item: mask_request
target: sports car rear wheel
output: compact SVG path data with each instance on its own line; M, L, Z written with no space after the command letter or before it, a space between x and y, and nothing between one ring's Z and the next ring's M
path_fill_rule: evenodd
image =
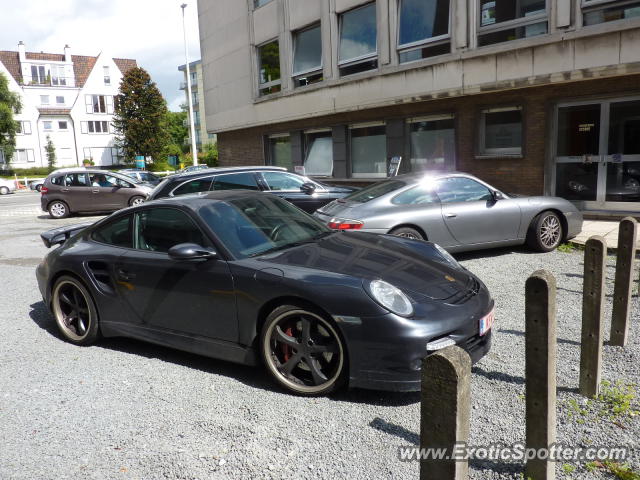
M96 308L90 293L80 281L70 276L62 276L55 283L52 293L52 308L57 325L64 338L77 345L89 345L97 339L99 334L98 325L98 317Z
M527 238L527 242L531 248L538 251L545 252L549 252L558 247L562 240L564 234L561 220L557 214L551 211L545 211L535 217L530 226Z
M407 227L402 227L394 229L390 232L391 235L395 235L400 237L412 239L417 240L425 240L424 236L417 230L413 228Z
M344 381L345 367L345 351L342 340L333 324L323 316L308 309L290 305L284 305L277 308L269 315L262 329L261 344L261 352L264 363L275 380L282 386L293 393L309 396L324 395L340 387Z

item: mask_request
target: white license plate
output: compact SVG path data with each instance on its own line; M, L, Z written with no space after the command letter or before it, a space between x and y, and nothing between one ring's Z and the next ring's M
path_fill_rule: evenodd
M479 335L482 336L486 334L492 327L495 321L495 309L492 309L490 313L483 317L479 321Z

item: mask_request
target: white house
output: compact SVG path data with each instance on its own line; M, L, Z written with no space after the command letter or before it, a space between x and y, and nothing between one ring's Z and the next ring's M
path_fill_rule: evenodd
M9 79L9 89L20 94L23 106L21 113L14 117L22 126L16 138L16 151L10 162L13 168L47 167L45 148L49 135L56 149L56 167L82 165L83 159L92 159L96 166L106 166L119 163L119 152L115 145L112 122L116 98L122 77L129 69L137 66L135 60L113 58L103 52L96 56L72 55L69 46L65 46L63 54L26 52L24 42L19 42L17 51L0 51L0 71ZM1 150L0 163L8 163Z

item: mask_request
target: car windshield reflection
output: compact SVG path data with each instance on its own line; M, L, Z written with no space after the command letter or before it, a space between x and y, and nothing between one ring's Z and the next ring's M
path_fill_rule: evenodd
M314 218L304 213L285 201L275 197L267 197L263 198L244 198L219 202L201 207L200 215L231 253L237 258L243 258L260 255L314 241L333 232Z

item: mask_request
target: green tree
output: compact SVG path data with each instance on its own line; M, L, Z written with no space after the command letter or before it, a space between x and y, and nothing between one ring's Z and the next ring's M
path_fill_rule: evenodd
M55 166L56 160L56 156L55 147L49 135L48 134L46 138L47 142L45 148L46 155L48 163L49 168L53 169Z
M8 85L8 80L4 74L0 73L0 151L4 152L4 156L8 164L15 150L15 138L19 128L19 123L14 120L14 114L20 113L22 106L20 96L16 93L10 91Z
M172 112L168 111L165 118L166 127L169 137L170 143L179 146L182 153L186 153L188 146L184 145L184 140L189 134L189 130L185 123L188 119L188 113L184 111L176 112Z
M121 83L113 123L117 139L117 145L124 153L125 161L132 162L136 155L148 156L159 160L163 150L169 142L169 136L167 132L166 119L167 110L166 103L155 83L143 68L136 67L131 69L125 74Z

